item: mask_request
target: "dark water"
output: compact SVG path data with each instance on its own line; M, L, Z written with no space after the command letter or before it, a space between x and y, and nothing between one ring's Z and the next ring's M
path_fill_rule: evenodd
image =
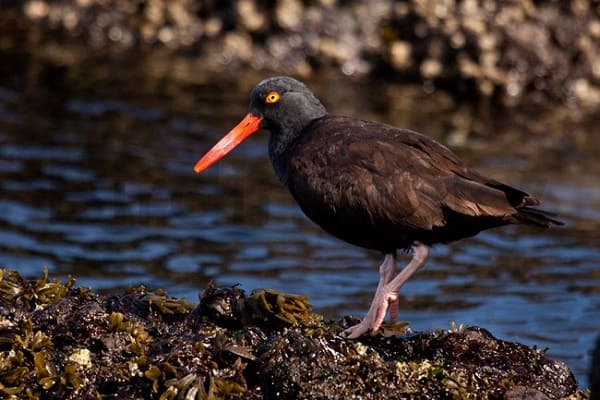
M218 76L202 73L201 60L172 59L158 55L107 58L51 46L25 51L5 51L0 57L0 265L18 270L27 277L38 277L46 265L54 276L76 275L79 284L107 291L142 284L194 300L211 278L221 285L241 284L247 290L264 287L309 295L316 309L332 319L348 313L363 316L376 286L380 256L351 246L326 235L303 216L285 190L276 181L266 156L266 134L255 135L228 157L199 177L192 172L193 163L245 114L249 89L263 76L226 73ZM560 214L568 226L548 231L511 227L485 232L473 239L434 248L428 265L401 290L401 318L411 321L414 329L449 328L451 322L485 326L498 337L550 349L549 354L565 361L575 372L581 386L586 386L591 345L600 328L600 142L598 121L579 120L572 109L500 112L489 106L460 106L438 94L426 95L419 88L325 76L309 83L333 112L375 119L426 132L452 146L470 165L543 198L545 207Z

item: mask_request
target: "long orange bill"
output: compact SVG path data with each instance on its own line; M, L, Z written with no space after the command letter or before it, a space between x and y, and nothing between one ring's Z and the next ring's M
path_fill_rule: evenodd
M249 113L248 113L238 125L234 127L231 131L218 142L195 164L194 169L195 173L200 173L215 163L243 141L244 140L259 129L262 118Z

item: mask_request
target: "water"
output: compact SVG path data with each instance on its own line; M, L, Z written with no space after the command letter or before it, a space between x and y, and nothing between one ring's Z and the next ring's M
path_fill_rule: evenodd
M142 284L193 300L212 278L219 285L241 284L246 290L263 287L308 295L318 311L333 319L349 313L361 316L365 313L378 279L377 267L382 256L345 244L323 233L304 217L286 191L277 183L266 156L266 134L256 134L213 168L198 177L191 169L196 160L246 113L249 89L264 76L247 73L207 74L199 61L160 56L120 56L107 62L105 57L71 49L46 47L0 53L0 264L31 278L39 277L45 265L55 277L77 276L78 284L107 292ZM586 387L591 345L600 328L600 141L597 121L578 120L574 110L559 109L500 113L489 106L461 106L436 93L426 97L421 88L324 76L309 83L332 111L374 119L426 132L450 145L472 166L543 198L545 208L558 212L568 226L545 231L507 226L452 245L435 247L427 266L401 290L401 318L411 321L414 329L448 328L451 322L483 326L501 338L549 349L549 354L566 362L574 371L581 386Z

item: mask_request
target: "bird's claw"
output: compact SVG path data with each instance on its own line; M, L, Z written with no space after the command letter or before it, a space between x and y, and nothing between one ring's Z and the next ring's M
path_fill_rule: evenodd
M373 336L377 334L385 317L388 307L390 308L390 321L395 322L397 318L398 308L398 294L394 291L389 291L383 290L376 293L375 297L373 300L372 305L364 319L358 324L346 329L344 333L348 338L352 339L357 338L368 332Z

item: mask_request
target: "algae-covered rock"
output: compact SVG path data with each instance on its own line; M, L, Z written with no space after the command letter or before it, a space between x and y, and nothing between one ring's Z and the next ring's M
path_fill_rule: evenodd
M590 399L593 400L600 400L600 335L596 341L595 348L593 352L591 364L590 369L590 388L591 392Z
M306 297L281 293L266 289L255 290L248 297L240 287L226 288L208 287L202 294L198 305L170 297L162 290L150 291L143 287L134 288L119 294L101 295L90 289L74 287L73 278L64 283L49 280L46 271L40 280L26 281L16 271L2 270L0 274L0 398L19 399L91 399L104 398L189 399L474 399L560 398L583 399L587 396L578 389L573 375L563 362L549 359L541 350L500 340L484 329L475 327L414 333L403 324L386 327L381 335L351 341L340 333L355 320L346 318L335 323L313 313Z
M346 341L333 334L324 336L320 340L307 338L293 331L279 335L267 344L268 350L261 354L262 370L268 378L262 382L263 389L274 398L339 398L339 393L345 393L346 398L377 399L429 398L433 399L448 398L503 398L513 390L532 389L550 398L564 398L576 392L577 386L575 379L564 363L546 358L543 351L529 348L523 345L499 340L482 328L474 327L458 332L446 331L424 332L387 337L368 337L356 342Z

